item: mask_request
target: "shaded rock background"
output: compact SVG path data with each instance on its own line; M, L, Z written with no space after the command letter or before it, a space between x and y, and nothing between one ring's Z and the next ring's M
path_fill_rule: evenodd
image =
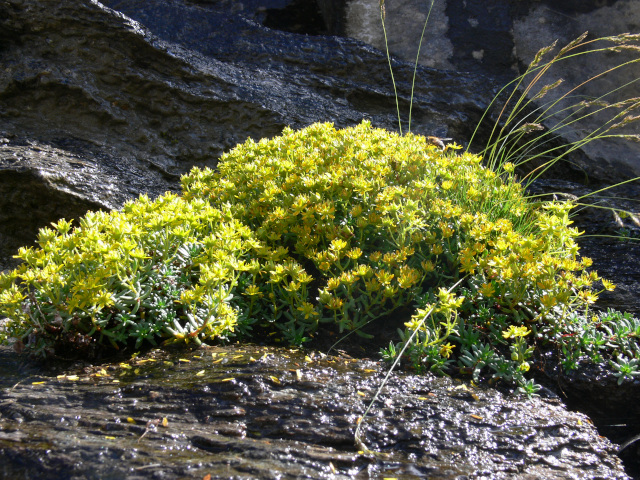
M506 83L524 71L539 50L557 41L559 46L565 45L588 30L590 39L626 33L640 33L640 11L637 0L587 0L580 2L570 1L451 0L434 2L419 59L422 65L436 68L480 72ZM640 143L618 140L590 143L584 149L585 157L574 159L586 173L597 180L613 183L640 176ZM389 48L394 54L407 61L414 62L418 51L418 44L431 1L400 0L386 3L386 20ZM587 79L617 65L638 57L636 52L579 57L555 66L545 77L543 84L549 84L559 79L565 79L563 86L540 100L540 105L557 99ZM379 2L372 0L348 0L346 6L345 33L384 50L385 44L383 32L380 26ZM597 98L630 82L626 88L606 97L609 103L640 96L640 64L635 63L590 83L576 94ZM602 125L609 117L596 114L559 131L565 138L574 141ZM636 125L618 133L637 134L640 128ZM602 43L591 46L603 47ZM557 110L566 106L561 103Z
M38 229L62 217L77 218L87 210L118 208L128 199L144 193L153 197L167 190L179 191L179 176L194 166L214 166L220 154L248 138L274 137L287 125L297 128L318 121L331 121L341 128L368 119L380 127L397 130L396 106L386 56L379 48L378 0L365 1L323 0L192 0L1 0L0 5L0 263L0 268L12 265L11 257L20 245L33 245ZM554 31L572 39L584 30L574 19L599 19L605 13L638 28L629 10L630 0L552 2L492 0L438 1L429 31L436 35L425 44L414 97L412 132L449 137L464 145L494 93L529 57ZM618 284L618 289L603 304L639 312L638 246L613 238L605 243L591 239L581 242L600 272ZM562 182L546 181L571 194L596 190L599 182L608 182L629 174L637 166L638 151L622 152L606 148L580 158L582 171L568 168L555 173ZM412 5L422 2L388 2L390 34L398 27L402 42L393 45L395 74L405 129L409 105L414 53L402 50L416 47L423 20ZM594 234L618 235L621 229L640 237L640 232L631 219L618 219L592 209L579 217L581 227ZM627 186L611 198L592 199L638 212L637 204L623 199L640 199L638 186ZM408 23L390 22L396 5ZM582 180L585 170L594 186L585 187L567 180ZM631 433L639 433L638 421L627 421ZM358 23L369 23L366 35L357 29Z

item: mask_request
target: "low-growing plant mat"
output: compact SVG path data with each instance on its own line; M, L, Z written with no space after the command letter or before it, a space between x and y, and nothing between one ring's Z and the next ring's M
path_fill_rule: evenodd
M23 248L18 255L25 263L1 277L0 309L8 318L3 339L17 338L17 346L39 356L76 354L162 343L271 339L297 346L324 334L323 325L336 333L336 341L347 334L376 335L375 323L400 317L404 325L382 354L392 360L405 348L406 363L417 371L447 372L452 368L468 372L477 381L484 377L514 383L530 395L538 388L527 375L534 350L555 347L570 361L583 354L613 365L621 381L636 376L638 321L632 318L614 344L600 335L594 344L567 342L565 333L577 325L607 324L584 316L587 306L597 298L596 285L602 290L614 287L590 269L591 260L581 257L575 239L580 233L570 226L571 202L533 201L526 196L507 163L498 172L482 166L480 157L468 153L458 154L455 144L442 150L417 134L400 136L364 123L339 131L330 124L316 124L299 131L288 129L272 140L248 141L223 156L217 170L195 169L183 178L183 196L167 194L154 200L142 197L118 211L89 213L76 224L63 220L39 233L39 248Z

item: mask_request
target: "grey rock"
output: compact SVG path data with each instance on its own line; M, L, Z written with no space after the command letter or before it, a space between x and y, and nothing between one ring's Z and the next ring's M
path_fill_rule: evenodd
M487 74L507 82L523 71L539 50L557 41L561 47L588 30L590 39L624 33L638 33L640 11L635 0L564 2L528 0L466 0L461 1L436 1L429 19L420 55L420 63L436 68ZM591 143L583 147L581 156L572 159L595 181L616 183L640 176L640 142L609 139ZM389 50L406 61L415 61L419 41L430 3L418 0L403 0L386 3L386 21ZM566 80L562 87L540 101L555 100L587 79L623 62L638 58L638 51L624 53L579 57L558 65L545 76L544 84L549 84L561 78ZM384 50L385 46L383 31L380 25L379 2L367 0L349 0L346 6L345 33ZM625 88L605 98L610 103L640 96L640 64L634 63L590 83L575 94L596 98L630 82ZM574 141L584 138L585 134L603 125L611 116L600 114L584 119L559 132L565 140ZM637 123L615 133L637 134L639 129Z
M6 478L178 478L262 479L281 478L337 479L382 477L413 478L571 479L628 479L615 453L615 446L599 435L584 414L570 412L555 398L529 400L428 375L394 374L363 424L362 439L372 454L363 453L354 442L355 427L382 380L386 368L377 362L248 345L183 352L153 352L124 364L118 363L46 371L35 367L19 372L5 350L0 350L3 389L0 393L0 470Z

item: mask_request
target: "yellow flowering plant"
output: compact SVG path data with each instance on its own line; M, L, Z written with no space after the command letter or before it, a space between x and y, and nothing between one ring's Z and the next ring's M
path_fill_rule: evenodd
M189 202L174 194L166 194L152 201L145 196L129 202L120 211L87 213L74 228L66 219L40 231L38 239L39 248L22 248L17 255L23 262L16 270L0 275L0 313L8 317L1 339L16 338L18 347L38 356L93 352L109 347L117 349L129 344L138 349L145 343L154 344L159 340L200 342L204 339L215 338L233 331L238 321L236 308L230 305L230 293L234 290L240 274L246 269L245 255L254 246L250 230L226 213L201 200Z
M222 157L217 171L196 169L182 179L186 199L207 197L216 208L226 206L234 211L237 218L253 229L267 250L255 252L262 262L269 262L268 253L275 248L286 248L288 259L314 279L317 290L315 297L306 290L279 295L274 289L284 288L271 277L269 287L273 296L262 297L263 311L269 311L275 322L281 315L296 323L302 304L315 305L314 320L336 322L341 330L358 331L368 322L414 301L428 283L432 289L457 279L461 273L455 266L464 243L460 233L463 222L472 225L477 219L463 217L463 212L475 211L490 198L518 204L518 188L504 187L502 179L492 174L488 177L477 156L443 154L422 137L398 135L374 128L366 122L340 132L328 124L318 124L297 132L286 130L282 136L270 141L248 141ZM495 190L468 200L464 194L469 185L482 183ZM444 266L440 275L435 272L436 265ZM316 327L306 317L310 332Z
M403 307L415 307L415 316L406 322L407 331L382 354L391 359L408 338L412 339L406 354L415 368L430 368L442 372L453 363L452 348L440 346L446 339L457 342L460 358L473 358L472 345L488 344L493 356L508 363L495 368L510 371L496 374L520 384L525 358L531 355L530 346L520 345L522 352L515 361L502 334L509 326L538 328L586 306L593 300L592 286L601 279L593 272L585 272L591 261L580 257L575 239L580 233L570 226L571 203L530 201L510 168L501 175L483 166L480 158L467 152L457 156L455 147L442 151L418 135L401 135L374 128L366 122L351 128L336 131L331 124L316 124L297 132L287 128L280 137L256 142L249 140L222 157L217 171L196 169L182 179L185 199L208 199L215 208L229 208L242 223L251 227L262 247L253 253L266 268L251 281L266 293L253 301L262 321L276 325L287 341L300 342L312 335L320 323L335 323L340 331L355 331L366 337L362 327ZM309 277L308 289L276 281L271 272L279 261L292 263ZM456 302L445 304L438 291L464 278ZM421 321L425 312L437 304L428 321ZM282 254L275 262L269 255L278 248ZM470 343L467 330L479 336ZM469 360L477 376L479 363ZM496 366L484 361L483 367Z
M570 352L587 348L570 344L562 332L578 324L575 314L594 300L598 275L586 270L591 261L580 257L567 203L530 201L511 174L498 174L482 165L480 156L437 148L420 135L398 135L364 123L338 131L330 124L315 124L298 131L287 129L273 140L248 141L222 156L217 171L196 168L182 178L183 196L167 194L153 201L143 196L114 212L90 212L74 224L64 220L39 232L39 248L20 249L21 266L0 276L0 313L10 318L1 339L15 338L21 346L38 355L167 342L195 342L259 335L299 346L314 336L324 324L334 325L338 332L356 332L364 336L375 335L375 321L413 308L414 315L404 319L406 328L382 355L395 360L402 351L413 367L447 373L455 364L477 377L485 374L527 386L526 372L533 349L548 341ZM631 342L619 361L623 372L635 367L625 360L635 356ZM623 334L629 339L640 327L632 322Z

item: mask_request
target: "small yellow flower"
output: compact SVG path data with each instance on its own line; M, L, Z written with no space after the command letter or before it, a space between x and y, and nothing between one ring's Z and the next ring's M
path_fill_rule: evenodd
M363 264L358 264L353 270L354 274L363 277L369 277L372 273L371 269L372 268L367 265Z
M588 304L592 304L596 302L598 298L598 295L590 291L586 290L581 290L583 291L578 292L578 297L580 298Z
M490 283L483 283L479 291L483 296L490 298L494 296L495 294L495 289L491 281Z
M340 277L340 282L345 285L349 286L359 280L359 278L351 272L343 272Z
M361 205L355 205L351 210L351 215L354 217L358 217L362 214L363 210L363 209Z
M587 268L593 265L593 261L591 258L587 257L582 257L581 262L583 267L586 268Z
M337 238L332 240L329 249L335 252L340 252L346 249L347 245L346 241L342 239Z
M356 221L356 226L359 228L363 228L367 226L368 225L368 221L367 218L363 217L358 217Z
M378 251L374 251L376 252L372 252L369 257L372 262L379 262L382 257L382 253Z
M394 277L394 274L391 273L385 270L380 271L375 273L378 281L383 285L388 285Z
M334 290L340 286L340 279L336 277L331 277L327 282L327 290L330 291Z
M309 318L310 316L312 317L320 315L315 310L314 306L308 302L304 302L301 307L297 307L297 310L301 311L304 315L305 320Z
M540 299L540 301L545 308L548 309L552 307L557 304L557 300L556 297L545 294Z
M318 265L318 269L321 271L325 272L329 270L331 266L328 262L324 261Z
M435 270L435 266L433 262L429 260L426 260L420 263L424 271L427 272L427 273Z
M386 298L393 298L397 296L398 291L398 287L396 286L386 285L383 291L383 296Z
M605 279L601 279L601 281L605 290L609 291L613 291L616 287L613 283Z
M450 238L454 233L454 229L449 225L443 222L440 222L439 226L441 230L443 239L444 238Z
M296 276L296 280L301 283L304 284L310 283L313 279L313 277L307 273L305 272L299 272Z
M386 265L391 266L395 266L400 260L398 257L397 252L386 252L383 256L383 261Z
M406 289L410 288L420 280L420 275L417 270L414 269L405 265L399 269L398 274L398 284L400 288Z
M449 343L445 343L447 344L442 344L439 352L441 356L445 358L449 358L455 346Z
M524 337L531 333L531 332L527 327L523 326L517 326L511 325L508 329L502 332L503 338L507 339L513 337L513 338Z
M295 293L296 292L300 289L301 285L297 282L293 281L290 281L288 285L283 286L283 289L291 293Z
M331 296L331 297L325 306L329 309L332 310L337 310L341 309L344 304L343 300L339 298Z
M371 278L373 279L365 280L365 285L366 291L372 293L380 290L381 286L380 282L378 282L375 278Z

